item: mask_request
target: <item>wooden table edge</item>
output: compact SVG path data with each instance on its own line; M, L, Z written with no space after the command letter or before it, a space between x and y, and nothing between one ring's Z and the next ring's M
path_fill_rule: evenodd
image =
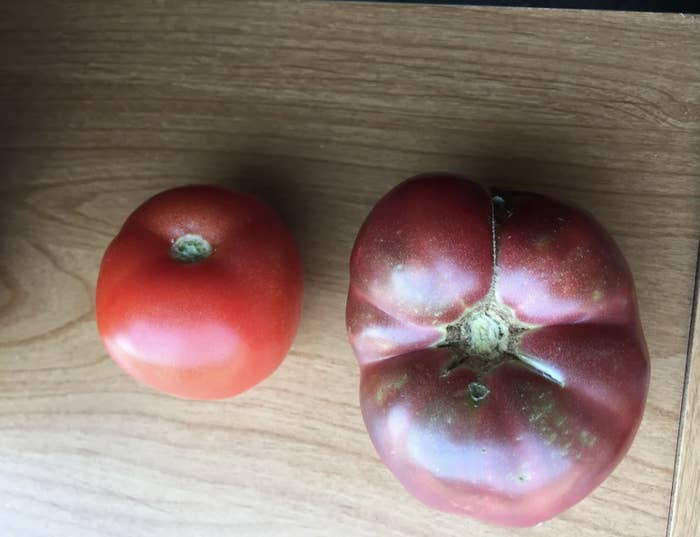
M700 520L696 513L697 509L700 505L700 486L695 486L700 480L700 413L700 324L698 320L700 316L700 240L698 243L695 282L691 311L688 348L680 416L676 457L667 531L667 537L687 537L698 534L700 527Z

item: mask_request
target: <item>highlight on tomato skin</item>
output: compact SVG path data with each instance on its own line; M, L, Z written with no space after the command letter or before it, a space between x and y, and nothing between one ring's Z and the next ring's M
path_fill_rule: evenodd
M101 263L96 292L96 319L99 333L111 357L130 375L151 387L179 397L197 399L221 399L241 393L265 379L280 365L290 348L300 320L303 288L302 262L294 239L271 208L254 197L217 186L186 186L165 191L147 200L130 215L107 249Z
M523 192L492 191L457 175L434 173L417 176L398 185L377 203L359 231L351 257L346 317L348 336L361 368L360 404L367 431L382 461L411 494L430 507L504 526L532 526L560 514L587 496L610 474L628 451L642 418L649 382L649 360L639 318L633 282L625 259L607 232L586 212L544 196Z

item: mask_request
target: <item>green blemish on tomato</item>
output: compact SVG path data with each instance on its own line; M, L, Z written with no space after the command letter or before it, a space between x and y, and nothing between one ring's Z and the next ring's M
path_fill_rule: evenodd
M558 455L562 458L563 458L568 455L571 447L573 443L570 439L569 441L562 445Z
M574 427L569 416L560 410L553 389L543 389L535 384L526 383L517 388L519 406L523 409L525 417L533 429L537 431L541 442L552 447L551 456L555 458L570 458L578 461L585 457L587 450L591 450L598 442L598 437L588 429L581 429Z
M579 439L584 446L588 447L592 447L597 441L597 437L595 436L586 429L580 431L579 435Z
M398 390L405 386L409 379L408 373L404 373L403 375L388 382L382 384L378 389L376 395L376 400L379 405L383 405L386 399L390 392Z
M552 399L546 400L548 401L543 401L545 394L541 392L538 397L539 402L537 401L533 404L531 409L532 411L528 419L529 423L536 423L542 420L547 418L551 415L554 410L555 403Z
M518 475L518 481L522 483L524 483L531 480L532 476L528 472L524 472Z
M558 453L562 456L568 454L573 439L568 417L559 410L553 391L530 385L520 386L518 391L528 422L537 430L542 441L548 445L556 445L560 447Z
M544 437L547 444L551 444L555 442L559 436L559 434L553 430L547 428L547 429L543 430L542 432Z

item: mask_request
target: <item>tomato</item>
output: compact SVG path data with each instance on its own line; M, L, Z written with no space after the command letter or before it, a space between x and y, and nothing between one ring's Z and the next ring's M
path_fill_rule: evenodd
M371 212L359 233L352 253L347 315L348 336L361 368L361 408L368 433L381 458L407 490L428 506L506 526L531 526L552 517L583 499L610 474L629 448L642 417L649 381L649 360L639 320L632 276L622 255L606 231L585 212L540 195L522 192L494 192L458 176L431 173L408 180L387 194Z
M131 214L104 254L97 283L96 312L99 333L109 353L119 365L135 378L152 387L180 397L200 399L225 398L239 393L262 381L278 367L290 348L300 319L302 296L302 266L296 243L271 208L251 196L214 186L188 186L163 192L146 201Z

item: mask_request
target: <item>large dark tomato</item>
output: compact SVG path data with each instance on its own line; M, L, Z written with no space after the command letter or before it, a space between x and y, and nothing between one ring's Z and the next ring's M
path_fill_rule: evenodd
M251 196L212 186L190 186L166 191L148 200L130 216L108 248L102 261L97 285L96 310L98 330L110 355L131 375L154 388L182 397L202 399L224 398L246 390L271 374L279 365L289 350L300 319L302 296L302 265L294 240L271 208Z
M347 316L349 338L361 367L361 406L366 426L381 459L412 494L431 507L507 526L530 526L554 516L584 498L610 474L629 448L641 419L648 387L649 363L639 320L632 279L625 260L608 234L586 213L543 196L521 192L495 192L457 176L434 174L409 179L387 194L372 211L360 231L352 254Z

